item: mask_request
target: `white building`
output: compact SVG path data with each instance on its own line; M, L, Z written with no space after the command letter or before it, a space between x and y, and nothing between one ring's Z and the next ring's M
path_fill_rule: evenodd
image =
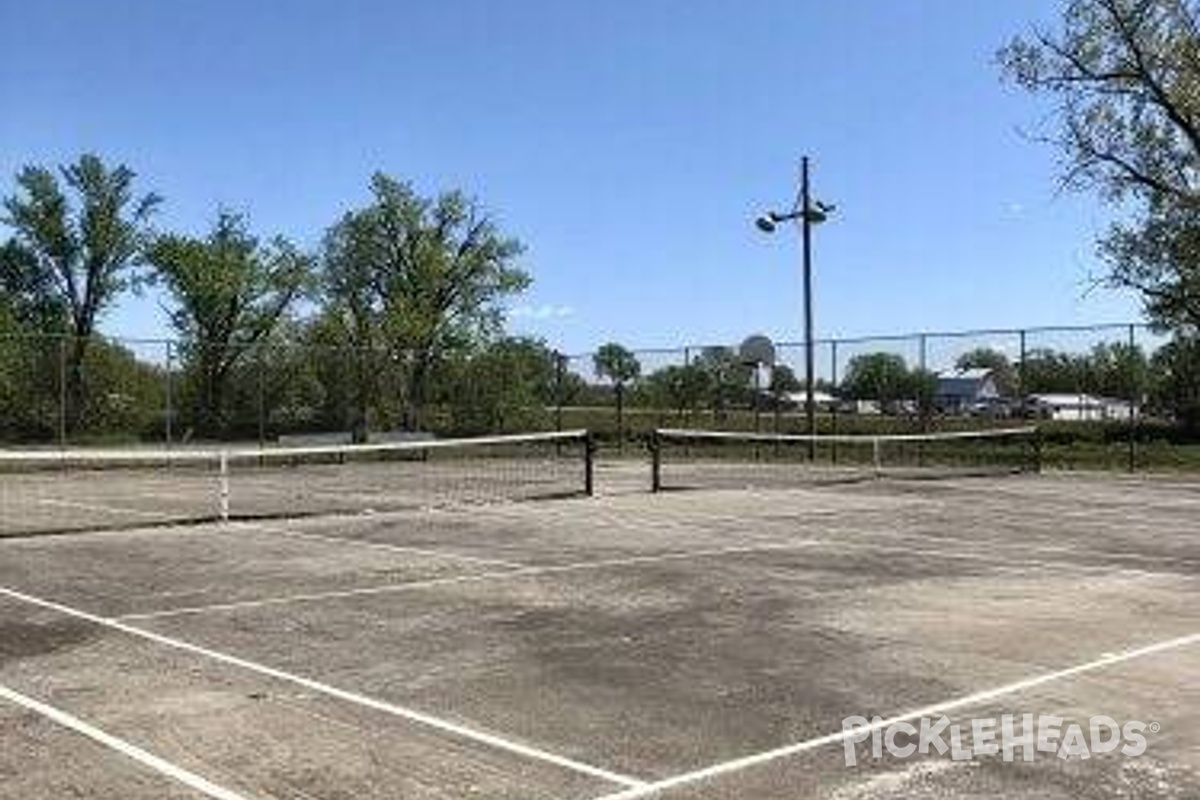
M827 392L819 390L814 390L813 395L814 406L817 410L824 411L830 410L837 402L837 398ZM805 391L799 391L786 393L783 397L785 403L795 406L802 409L805 407L807 400Z
M1060 394L1037 394L1029 395L1026 402L1030 411L1041 417L1054 420L1075 421L1126 421L1133 417L1133 408L1127 400L1101 397L1083 393L1062 393Z

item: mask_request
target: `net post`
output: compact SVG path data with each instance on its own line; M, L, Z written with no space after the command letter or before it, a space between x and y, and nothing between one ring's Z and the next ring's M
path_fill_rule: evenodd
M594 433L589 430L585 435L584 451L585 471L585 494L590 497L594 495L595 484L594 480L595 464L595 460L597 449L596 441Z
M872 438L872 455L875 478L882 478L882 441L880 437L876 436Z
M659 432L657 429L652 432L648 441L648 447L650 451L651 461L651 492L656 493L660 492L662 487L661 474L661 441Z
M219 519L223 523L228 522L230 513L230 492L228 451L222 449L219 454L218 502Z

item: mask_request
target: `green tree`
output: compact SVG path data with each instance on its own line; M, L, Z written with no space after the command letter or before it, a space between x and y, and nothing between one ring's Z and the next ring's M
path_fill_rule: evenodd
M52 437L57 426L59 393L58 387L61 335L66 329L66 318L48 275L40 269L35 255L11 238L0 249L0 435L11 440L45 440Z
M791 367L783 364L776 364L771 370L769 388L771 392L777 399L786 394L795 393L804 390L804 384L795 374Z
M693 362L694 366L706 375L711 404L716 417L723 420L729 408L736 404L748 404L752 387L754 367L742 363L733 349L726 347L710 347L703 349Z
M71 343L67 356L69 405L68 425L77 428L84 411L85 388L83 364L98 319L130 284L132 273L149 233L149 220L161 199L153 193L135 197L133 186L136 174L123 164L111 169L96 155L85 154L75 163L60 167L57 173L43 166L28 166L16 173L18 192L4 199L5 222L13 228L17 242L36 257L39 280L53 283L55 293L68 312Z
M918 413L927 418L934 410L938 386L938 376L928 369L916 368L909 373L905 393L907 399L912 399L916 404Z
M36 254L13 239L9 239L0 249L0 333L18 331L28 334L58 335L65 331L66 318L61 300L56 294L52 276L40 268Z
M597 377L611 382L614 388L616 403L617 425L618 438L623 444L624 438L624 407L625 391L628 384L636 380L641 372L641 365L633 353L618 343L610 342L601 346L593 356L593 368Z
M212 436L224 432L228 380L243 359L270 336L285 315L312 282L313 261L280 236L265 245L249 233L243 216L222 210L209 234L204 239L174 234L159 236L147 250L146 258L175 301L177 308L171 314L172 325L182 338L184 355L199 386L195 398L196 425L203 435Z
M282 317L271 333L236 364L229 379L228 430L233 436L263 435L267 437L280 434L337 431L347 431L349 416L345 406L347 383L343 354L339 348L319 339L310 323L297 322L289 314Z
M991 372L999 393L1003 397L1011 397L1017 394L1019 381L1015 368L1007 356L998 350L986 347L980 347L962 354L955 360L955 368L959 370L976 369L985 369Z
M1057 132L1047 136L1064 156L1063 184L1072 189L1095 192L1118 211L1121 217L1102 240L1100 250L1108 263L1111 283L1139 291L1152 318L1167 328L1195 332L1200 328L1200 118L1196 108L1200 90L1200 31L1195 0L1065 0L1060 30L1036 30L1028 36L1016 38L998 54L1006 74L1027 90L1053 98Z
M586 379L571 368L573 358L558 351L553 353L556 371L552 394L549 401L552 405L563 407L582 404L588 399L590 388Z
M389 360L398 368L407 426L419 427L435 369L446 357L469 352L498 334L503 318L501 300L524 290L531 283L528 275L514 264L523 249L518 241L503 235L477 202L454 190L429 199L420 196L407 184L378 172L371 180L372 203L344 215L326 235L322 262L323 284L331 307L342 317L349 340L358 354L372 354L379 343L386 343ZM360 364L360 379L366 380L373 363ZM374 390L364 387L360 393L369 400Z
M160 438L165 417L165 375L161 367L138 359L136 353L122 343L96 334L88 350L85 365L89 385L97 390L89 400L87 433L108 440Z
M1089 393L1118 398L1141 398L1149 391L1151 366L1142 348L1126 343L1099 343L1088 353L1066 353L1047 348L1032 349L1027 354L1022 369L1026 393Z
M912 397L913 382L904 358L896 353L876 352L854 356L848 364L841 388L848 397L858 400L874 400L884 407Z
M356 441L365 441L369 429L389 429L398 423L399 411L385 388L395 372L389 368L386 345L371 336L369 325L355 334L356 317L339 304L327 305L303 324L303 329L293 338L300 343L300 349L309 354L309 369L319 391L317 418L319 427L325 430L349 430Z
M1193 431L1200 429L1200 340L1192 337L1177 337L1156 351L1151 360L1151 373L1153 377L1151 388L1151 403L1156 411L1181 423Z
M449 408L452 428L459 434L478 434L526 431L544 429L548 424L547 406L553 402L555 387L555 355L542 341L521 337L505 337L491 343L480 351L451 365L451 375L444 385L447 395L444 400Z
M1090 371L1086 356L1080 356L1059 352L1049 348L1036 348L1028 351L1022 366L1022 378L1025 393L1080 393L1092 390Z
M1141 399L1148 393L1150 382L1150 363L1141 347L1123 342L1097 344L1088 357L1089 381L1092 390L1104 396L1125 399Z
M694 364L686 365L670 365L654 372L646 380L657 400L656 405L671 407L681 416L687 411L694 411L701 403L710 390L709 375L700 367Z

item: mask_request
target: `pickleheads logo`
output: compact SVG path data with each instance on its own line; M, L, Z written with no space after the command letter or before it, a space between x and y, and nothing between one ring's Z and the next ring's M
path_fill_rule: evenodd
M1118 750L1127 757L1141 756L1147 747L1145 732L1158 733L1158 724L1129 721L1122 725L1109 716L1094 716L1084 725L1074 722L1066 724L1062 717L1026 713L1019 716L1007 714L997 718L979 718L962 723L952 723L945 715L938 719L924 718L914 722L896 721L888 724L880 717L851 716L843 720L843 741L847 766L856 766L860 750L876 759L882 759L885 751L895 759L934 753L959 761L969 760L977 756L1001 755L1006 762L1014 761L1019 749L1022 761L1033 761L1041 752L1062 759L1087 759L1094 755Z

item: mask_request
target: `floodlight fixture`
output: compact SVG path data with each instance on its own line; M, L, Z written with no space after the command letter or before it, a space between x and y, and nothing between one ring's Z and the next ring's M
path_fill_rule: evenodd
M809 438L809 458L814 460L816 449L815 437L817 430L816 424L814 388L815 375L813 346L812 280L811 271L811 226L825 221L835 209L834 205L811 199L809 189L809 160L806 155L801 162L800 192L793 210L786 213L771 211L757 217L754 224L763 233L774 233L781 222L798 221L802 237L802 257L804 296L804 343L806 375L806 415Z

